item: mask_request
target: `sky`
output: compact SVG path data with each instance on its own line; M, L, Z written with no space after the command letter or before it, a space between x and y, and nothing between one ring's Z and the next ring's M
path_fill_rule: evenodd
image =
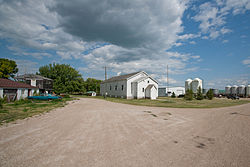
M250 84L250 0L128 0L26 0L0 0L0 57L16 61L19 69L19 74L38 72L39 67L52 63L69 64L81 73L84 79L90 78L104 79L104 67L107 66L108 77L140 71L144 71L156 79L160 85L167 85L167 65L169 77L169 86L184 86L185 79L198 77L203 79L205 88L215 88L222 89L227 85L242 85Z

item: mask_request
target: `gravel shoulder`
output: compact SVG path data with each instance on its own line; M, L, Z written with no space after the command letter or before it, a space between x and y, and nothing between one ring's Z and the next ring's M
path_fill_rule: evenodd
M0 166L88 166L99 167L103 166L116 167L124 167L133 166L150 167L154 166L159 167L172 166L170 167L189 166L195 167L222 166L232 167L235 166L245 167L250 166L250 103L232 107L208 109L192 109L168 108L137 106L110 102L104 100L88 98L83 98L64 107L56 109L48 113L42 115L19 121L15 124L10 124L0 127Z

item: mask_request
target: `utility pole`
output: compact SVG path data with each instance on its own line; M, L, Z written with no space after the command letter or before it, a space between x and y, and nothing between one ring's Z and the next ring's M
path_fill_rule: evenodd
M106 66L104 67L105 71L105 82L107 79L107 67Z
M167 67L167 94L168 96L169 89L169 85L168 72L168 64Z

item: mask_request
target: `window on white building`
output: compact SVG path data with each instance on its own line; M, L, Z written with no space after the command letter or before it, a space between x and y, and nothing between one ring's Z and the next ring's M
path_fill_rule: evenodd
M143 93L145 91L143 87L142 90Z
M122 89L123 91L124 87L122 84Z
M115 87L115 90L117 90L117 84Z
M110 91L112 88L110 84L110 86Z

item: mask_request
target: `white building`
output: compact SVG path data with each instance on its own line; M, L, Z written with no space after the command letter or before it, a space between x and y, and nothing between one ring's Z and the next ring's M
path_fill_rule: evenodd
M100 92L103 97L105 94L110 97L117 97L131 99L135 98L138 99L143 98L156 99L158 96L158 82L151 77L145 72L141 71L142 72L137 72L129 74L113 77L102 82L100 86Z
M0 81L0 98L7 97L8 101L17 100L23 99L29 97L27 96L31 96L35 93L33 92L39 92L39 90L38 88L25 83L16 82L8 79L5 79L1 78Z
M171 96L174 92L177 98L179 95L185 95L185 88L183 87L168 87L164 86L166 87L159 87L158 89L158 93L159 97L170 96Z

